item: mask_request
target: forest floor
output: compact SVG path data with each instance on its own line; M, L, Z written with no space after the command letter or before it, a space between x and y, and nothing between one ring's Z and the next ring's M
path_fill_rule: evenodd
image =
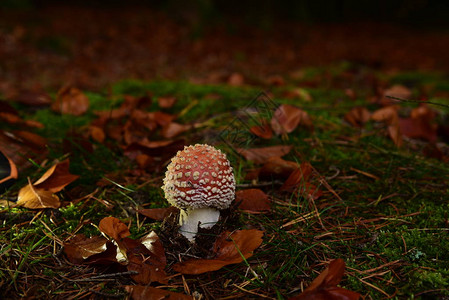
M383 24L385 35L378 35L379 27L368 23L355 28L349 25L271 25L263 30L220 23L205 32L187 16L172 17L149 11L94 12L84 9L47 8L33 13L17 12L1 18L0 123L0 151L13 162L2 160L2 171L13 165L18 169L18 178L0 198L0 294L6 299L34 297L58 299L149 298L149 294L180 299L187 295L205 299L261 298L286 299L299 296L321 272L328 277L308 292L317 297L333 290L337 298L358 293L368 299L406 298L447 299L449 282L448 195L449 177L449 106L448 54L443 45L449 44L449 36L443 32L414 30ZM209 143L225 151L233 167L237 185L237 201L223 213L219 225L201 234L201 242L193 246L177 234L176 210L150 210L169 207L161 188L166 166L175 152L195 143ZM155 251L142 248L149 232L156 232ZM117 248L127 256L126 262L116 262ZM332 261L339 267L325 270ZM388 96L414 101L394 100Z

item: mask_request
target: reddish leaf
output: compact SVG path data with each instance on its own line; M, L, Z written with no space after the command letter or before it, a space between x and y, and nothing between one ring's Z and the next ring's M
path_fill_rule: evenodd
M162 208L142 209L138 210L139 213L147 217L157 221L162 221L171 214L177 213L180 210L177 208L172 206L167 208Z
M106 244L107 240L103 237L99 236L96 236L89 238L82 234L78 234L65 244L64 242L64 252L71 263L80 264L85 260L93 255L98 254L103 252L107 250Z
M262 123L264 124L257 126L252 126L250 129L251 132L255 135L264 139L271 139L273 135L273 133L269 124L265 122Z
M424 104L412 110L410 118L399 118L399 127L402 134L410 138L418 138L426 140L433 143L437 141L437 126L434 122L435 117L436 113Z
M271 125L274 132L278 135L291 132L295 130L300 124L308 128L313 128L313 125L311 119L308 114L304 111L294 106L286 104L281 104L275 112L271 120Z
M356 300L360 298L360 294L336 286L340 283L340 282L344 273L345 265L344 261L341 259L337 259L332 261L326 269L316 278L304 292L297 296L289 298L291 300L301 300L312 299L327 300L325 299L334 300Z
M130 293L131 298L134 300L163 300L161 299L168 300L191 300L195 298L184 294L168 291L158 288L147 286L141 285L133 286L127 285L129 286L125 286L126 291Z
M279 157L283 156L287 154L292 150L292 146L286 145L282 145L278 146L272 146L260 148L248 148L250 149L239 148L237 149L238 153L245 157L247 160L262 164L266 162L269 158L274 157Z
M119 242L124 238L129 236L130 232L127 226L118 219L114 217L105 217L100 221L99 226L100 231L101 231L112 238L117 242Z
M157 235L153 232L150 233L139 241L128 238L124 238L121 240L121 244L126 250L126 254L128 259L128 263L127 267L129 271L136 271L140 273L131 276L135 282L142 284L149 284L154 281L165 284L168 283L167 275L164 270L166 265L166 260L164 248Z
M258 189L248 189L244 190L236 191L236 197L235 202L241 202L239 205L239 209L245 210L250 212L254 212L269 211L271 208L271 203L268 198L268 196L262 190Z
M303 162L299 167L293 171L284 183L280 189L282 191L291 191L308 181L312 172L313 169L309 162Z
M66 86L61 89L58 93L56 100L51 106L52 110L65 114L69 114L79 116L85 113L88 109L89 105L89 101L87 97L78 89L73 87Z
M253 255L253 251L261 245L262 241L263 232L258 230L253 229L251 230L241 230L233 232L234 233L225 232L220 235L214 245L214 251L217 256L213 259L194 259L175 264L173 267L174 270L184 274L198 274L218 270L227 265L239 263Z
M174 97L159 97L158 99L158 103L160 108L170 108L176 103L177 99Z
M370 120L371 116L370 112L364 107L355 107L344 116L344 119L353 126L356 127L362 127Z
M18 197L17 205L32 209L51 208L59 208L60 204L59 198L52 192L47 190L35 188L29 181L29 184L19 190Z
M78 178L80 177L77 175L70 174L69 169L69 160L67 159L63 161L54 165L42 175L42 177L34 183L34 186L39 189L44 189L55 193L61 190L66 186Z
M287 179L293 171L299 168L299 164L293 161L289 161L285 160L280 157L270 157L262 167L259 172L258 177L261 179L277 179L275 178Z

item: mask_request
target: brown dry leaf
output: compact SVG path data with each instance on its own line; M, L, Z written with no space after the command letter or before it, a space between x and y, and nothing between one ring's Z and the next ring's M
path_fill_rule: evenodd
M30 181L27 186L21 188L18 194L18 198L17 205L32 209L51 208L59 208L60 204L59 198L52 192L47 190L35 188Z
M292 105L283 104L278 107L273 116L271 120L271 125L274 132L278 135L291 132L295 130L300 124L310 129L314 127L311 119L308 113Z
M58 192L66 186L78 178L80 177L77 175L70 174L69 169L69 159L67 159L54 165L42 175L42 177L33 184L37 189L42 189L50 191L54 193Z
M89 99L78 89L74 87L67 86L60 89L57 96L56 100L51 106L52 110L64 114L69 114L79 116L83 114L88 110L89 106Z
M104 237L96 236L88 238L83 234L79 234L74 237L64 244L64 252L71 263L80 264L86 259L92 256L103 252L107 249L106 245L107 241Z
M175 264L173 267L174 270L183 274L192 274L194 275L217 270L227 265L239 263L253 255L253 251L261 245L262 241L263 232L255 229L249 230L239 230L232 233L224 232L220 235L214 245L214 251L216 255L214 259L194 259Z
M169 139L174 137L182 133L191 129L192 127L191 125L187 125L181 124L174 122L172 122L162 128L161 134L164 138L168 138Z
M44 126L42 123L32 120L24 120L17 115L9 112L0 112L0 119L10 124L19 125L23 125L36 128L44 128Z
M246 160L253 161L261 164L266 162L269 158L274 157L279 157L283 156L287 154L292 150L292 146L288 145L281 145L277 146L273 146L258 148L251 148L247 149L241 148L237 148L237 152L243 156L244 156Z
M34 151L43 153L45 149L46 151L47 140L43 137L34 133L28 131L24 131L18 130L20 131L13 131L12 134L15 139L19 140L24 144L31 148L33 148Z
M273 133L270 126L267 122L262 122L264 123L258 126L253 126L250 128L250 132L257 136L262 138L265 139L271 139L273 135Z
M179 209L175 207L171 206L171 207L166 208L162 208L142 209L138 210L138 214L139 213L147 217L157 221L162 221L171 214L179 213Z
M411 97L412 93L409 88L399 84L395 85L394 85L384 91L384 95L386 96L390 96L403 99L407 99Z
M379 122L384 122L388 124L389 125L393 125L397 124L398 120L399 119L397 109L398 111L398 106L394 105L393 106L389 106L379 109L372 113L371 118L373 120Z
M177 99L174 97L159 97L158 99L158 103L160 108L170 108L176 103Z
M157 282L167 284L168 280L167 276L164 270L166 266L166 261L165 252L163 246L155 232L151 232L139 241L128 238L124 238L121 240L121 244L126 251L126 255L128 259L128 263L127 267L129 271L136 271L139 273L131 276L136 283L143 284L149 284L152 282Z
M285 160L280 157L270 157L266 162L259 171L258 175L259 179L277 179L275 178L287 179L293 171L299 168L299 164L293 161L289 161Z
M100 221L99 226L100 231L114 239L118 244L123 238L130 236L130 232L127 226L118 219L114 217L105 217Z
M345 262L341 259L337 259L330 262L329 266L316 278L304 292L297 296L289 298L289 300L304 300L308 299L321 300L357 300L360 298L360 294L341 288L337 286L340 282L343 276L345 268Z
M242 74L236 72L231 74L228 79L228 84L232 86L240 86L244 84L244 78Z
M185 294L168 291L158 288L151 287L146 285L139 285L133 286L129 285L125 287L126 291L130 293L131 299L136 300L193 300L194 298Z
M95 141L99 143L103 143L106 137L104 130L100 127L91 125L93 126L89 126L89 136Z
M299 186L305 184L303 183L308 182L310 177L312 173L313 168L310 163L306 162L302 162L299 167L293 171L284 183L280 189L280 191L291 191L295 189Z
M287 91L284 95L286 98L291 99L300 99L306 102L311 102L313 99L309 92L306 90L302 88L295 88L295 89Z
M436 116L436 112L430 109L426 104L423 104L418 107L412 110L409 118L399 118L399 124L400 132L404 135L410 138L421 139L427 140L432 143L436 142L437 138L437 131L438 127L434 120Z
M17 179L18 175L18 171L16 166L14 162L3 152L1 148L0 149L0 161L2 164L0 167L0 193L2 193L2 187L1 187L4 183L5 187L10 181L9 185L15 179Z
M236 191L236 197L235 202L241 202L237 208L250 212L256 212L269 211L271 208L271 203L269 199L267 194L265 194L262 190L258 189L248 189L244 190Z
M345 120L352 125L352 126L361 128L369 121L371 117L371 113L364 107L355 107L349 111L344 117L344 121Z

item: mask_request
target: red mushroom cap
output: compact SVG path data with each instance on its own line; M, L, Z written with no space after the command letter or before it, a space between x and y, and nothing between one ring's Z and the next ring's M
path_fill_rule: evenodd
M178 208L185 209L211 208L224 209L229 207L235 197L235 181L232 168L229 161L221 151L209 145L203 144L197 144L193 146L187 146L173 158L167 168L162 189L164 190L167 201Z

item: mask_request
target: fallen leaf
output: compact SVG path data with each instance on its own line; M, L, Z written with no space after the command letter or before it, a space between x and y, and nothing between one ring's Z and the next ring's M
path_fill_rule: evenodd
M32 184L38 189L42 189L47 190L54 193L58 192L66 186L75 180L80 177L78 175L74 175L69 172L69 159L67 159L54 165L41 176L42 177Z
M127 226L122 222L118 219L114 217L105 217L100 221L99 226L100 231L112 238L118 243L124 238L130 236L131 234Z
M191 274L195 275L218 270L227 265L239 263L253 255L253 251L261 245L262 241L263 232L255 229L249 230L239 230L232 233L224 232L220 235L215 243L213 248L216 255L214 259L194 259L172 265L174 270L183 274Z
M409 118L399 118L399 124L400 132L404 135L410 138L419 139L423 139L428 141L432 143L436 142L437 138L437 131L438 127L434 120L436 116L436 111L431 110L427 105L423 104L418 107L412 110Z
M238 73L233 73L229 76L228 80L228 84L232 86L240 86L244 84L244 78L242 74Z
M309 92L306 90L302 88L296 88L285 92L284 96L289 99L300 99L306 102L311 102L313 99Z
M304 300L308 299L325 300L356 300L360 298L360 294L336 286L340 283L340 282L344 274L345 264L342 259L336 259L331 261L329 265L304 291L304 292L297 296L289 298L289 300Z
M372 113L371 118L373 120L379 122L384 122L388 124L389 125L393 125L397 124L399 118L398 115L398 111L397 113L398 107L395 105L391 106L389 106L379 109Z
M187 125L181 124L174 122L172 122L162 128L161 134L164 138L168 138L169 139L174 137L182 133L191 129L192 127L191 125Z
M300 124L308 128L312 129L313 125L312 121L308 113L292 105L286 104L282 104L275 111L271 120L271 125L274 132L278 135L291 132L295 130Z
M88 238L83 234L79 234L74 237L64 244L64 252L70 262L77 264L81 264L85 260L93 255L101 253L107 250L107 246L106 245L107 241L104 237L96 236Z
M262 190L258 189L247 189L241 190L236 192L236 196L235 201L240 203L238 207L240 209L251 212L256 212L269 211L271 208L271 203L269 200L268 195L263 192Z
M59 208L60 204L59 198L52 192L47 190L35 188L29 180L29 184L19 190L18 197L17 205L32 209L51 208Z
M185 294L178 293L164 290L159 288L150 287L150 286L139 285L133 286L129 285L125 287L126 291L130 293L131 298L134 300L190 300L194 299L194 298Z
M280 191L291 191L308 181L312 173L313 168L312 168L311 164L307 162L304 162L300 164L298 168L293 171L284 183L280 189Z
M95 141L99 143L103 143L106 137L104 130L100 127L96 126L91 125L93 126L89 126L89 136Z
M268 77L266 81L268 85L278 86L282 86L285 85L285 82L284 78L280 75L273 75L269 77Z
M160 108L170 108L176 103L177 99L174 97L159 97L158 100L158 104Z
M265 163L259 171L258 175L259 179L276 179L278 178L283 179L287 179L293 171L300 167L298 163L293 161L289 161L285 160L280 157L270 157Z
M79 116L83 114L88 110L89 104L89 99L78 89L74 87L67 86L60 89L57 96L56 100L51 106L52 110L64 114L69 114Z
M364 107L355 107L349 111L344 117L344 120L351 124L352 126L361 128L369 121L371 117L371 113Z
M4 192L8 187L12 185L15 179L17 179L18 175L18 171L16 166L14 162L0 149L0 194Z
M142 209L138 210L138 214L139 213L147 217L157 221L162 221L171 214L179 213L179 209L175 207L171 206L171 207L166 208L162 208Z
M257 136L262 138L265 139L271 139L273 135L273 133L270 126L267 122L263 122L263 124L257 126L253 126L250 128L250 132Z
M246 160L261 164L265 163L269 158L274 157L279 157L283 156L287 154L292 150L292 146L288 145L280 145L278 146L273 146L258 148L250 148L246 149L242 148L237 148L237 152L243 156L244 156Z

